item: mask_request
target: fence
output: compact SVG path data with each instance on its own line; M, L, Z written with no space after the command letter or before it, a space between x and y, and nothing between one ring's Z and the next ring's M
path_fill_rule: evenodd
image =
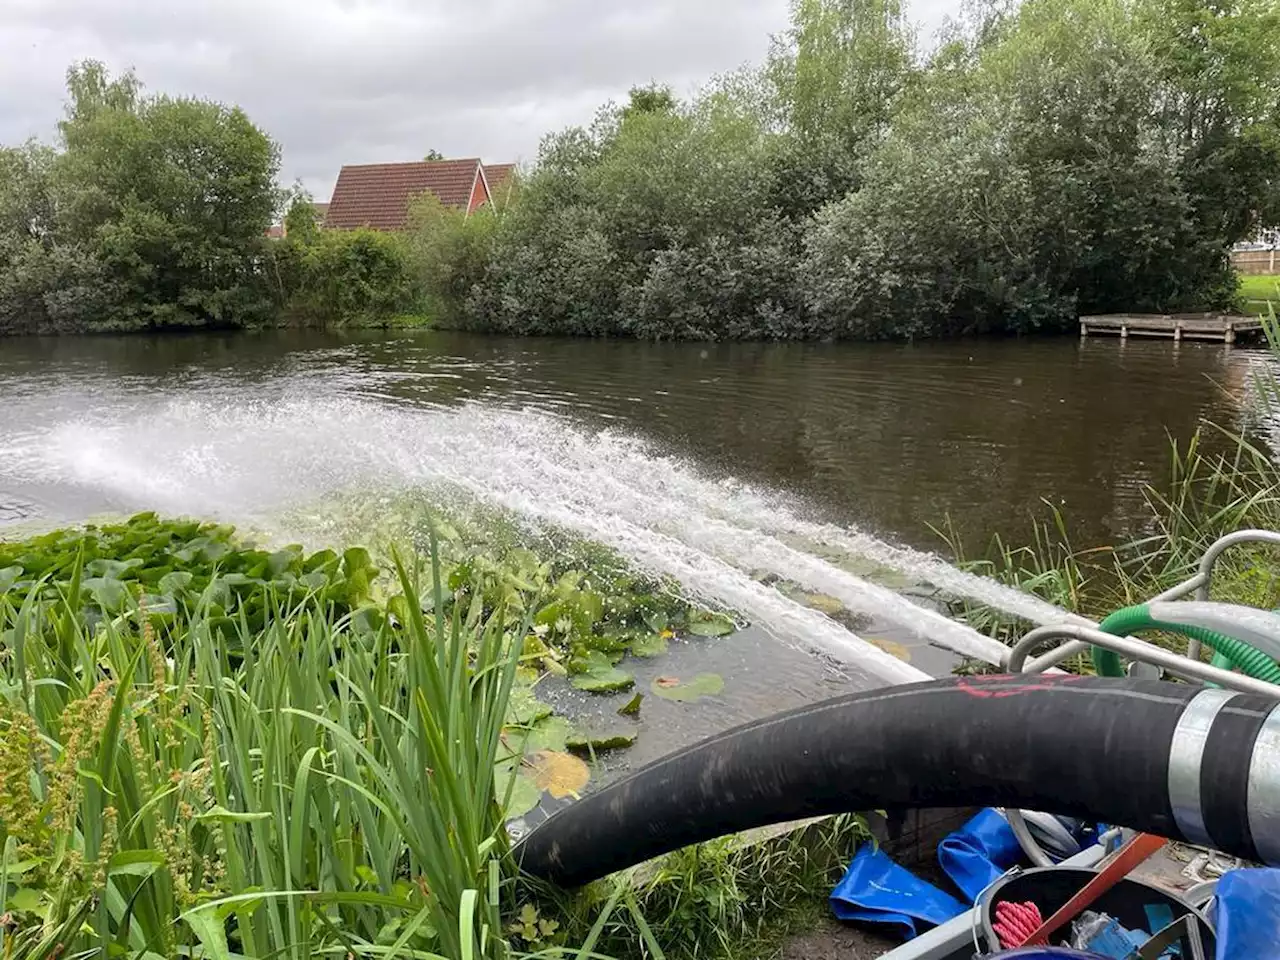
M1275 275L1280 268L1280 250L1274 249L1269 250L1235 251L1231 252L1231 261L1238 273L1253 275Z

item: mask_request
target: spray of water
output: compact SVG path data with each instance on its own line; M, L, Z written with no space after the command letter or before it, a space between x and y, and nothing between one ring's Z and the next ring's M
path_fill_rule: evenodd
M437 485L454 489L538 522L562 526L612 547L647 569L674 577L697 594L733 607L782 638L819 647L883 684L923 679L925 675L819 613L758 582L763 572L833 596L847 607L968 655L998 663L1005 648L969 628L843 568L821 554L835 552L883 566L1038 623L1061 622L1064 612L996 583L963 572L930 556L883 543L865 534L807 520L784 496L707 478L682 461L656 456L634 437L585 431L546 413L505 411L476 407L399 410L355 399L301 399L278 402L221 405L204 400L170 400L131 410L72 417L8 440L0 480L77 487L113 504L264 524L290 507L345 491L383 491Z

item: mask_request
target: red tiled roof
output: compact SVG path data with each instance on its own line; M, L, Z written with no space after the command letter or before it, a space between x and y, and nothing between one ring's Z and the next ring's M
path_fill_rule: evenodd
M406 227L410 200L428 191L436 195L444 206L467 209L480 161L476 159L343 166L330 202L325 222L325 227L340 229L367 227L383 230L398 230Z
M518 166L514 163L504 163L502 164L484 164L484 172L491 192L496 194L499 188L512 174Z
M501 210L508 202L512 185L511 179L518 166L512 162L503 164L490 164L484 165L484 172L492 200L495 206Z

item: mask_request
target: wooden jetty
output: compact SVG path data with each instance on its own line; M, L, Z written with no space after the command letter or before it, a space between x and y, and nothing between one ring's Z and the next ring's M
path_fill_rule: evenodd
M1179 341L1186 339L1217 341L1232 345L1239 338L1260 336L1264 332L1261 318L1212 313L1166 315L1146 314L1121 314L1086 316L1080 317L1080 334L1082 338L1095 334L1118 335L1122 338L1135 337L1156 337Z

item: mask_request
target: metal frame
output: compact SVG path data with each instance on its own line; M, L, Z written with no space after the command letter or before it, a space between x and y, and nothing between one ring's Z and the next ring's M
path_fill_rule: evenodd
M1175 944L1188 948L1178 954L1188 960L1205 960L1205 952L1199 921L1194 914L1187 914L1156 934L1136 952L1139 960L1159 960Z
M1010 672L1043 672L1070 657L1087 651L1090 646L1097 645L1129 657L1162 666L1176 675L1221 684L1223 677L1206 675L1199 670L1205 666L1199 662L1201 646L1198 640L1188 642L1186 655L1182 656L1133 638L1117 638L1099 631L1082 618L1078 618L1079 625L1051 625L1032 631L1013 649L1007 665ZM1280 547L1280 533L1261 530L1246 530L1227 535L1210 546L1202 558L1198 572L1187 580L1153 598L1151 602L1175 600L1194 594L1194 600L1205 601L1209 599L1213 569L1223 554L1232 547L1247 543L1264 543ZM1054 638L1067 638L1071 641L1027 663L1025 659L1031 651L1046 641ZM1237 687L1222 683L1233 688L1258 693L1257 687ZM1269 695L1275 695L1274 686L1265 683ZM1087 637L1088 642L1082 642L1081 636ZM1082 635L1075 631L1088 631Z

